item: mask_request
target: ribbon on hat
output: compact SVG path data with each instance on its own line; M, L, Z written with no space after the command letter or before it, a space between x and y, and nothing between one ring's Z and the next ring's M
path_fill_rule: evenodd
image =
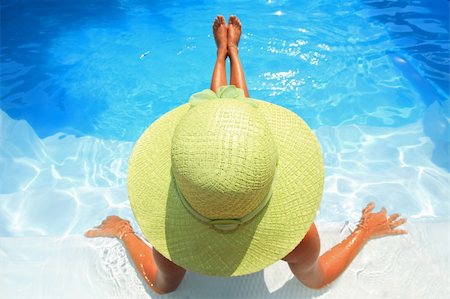
M198 220L213 227L218 230L223 231L232 231L236 229L241 225L251 220L257 216L268 204L272 196L276 178L277 168L276 168L272 182L269 191L263 201L252 211L246 215L240 218L222 219L211 219L206 217L202 215L193 208L189 203L184 196L176 183L175 178L172 171L172 178L176 187L177 192L180 200L185 208L189 211L192 216Z
M192 108L202 103L218 99L234 99L239 100L250 105L255 108L257 108L259 103L246 97L244 92L241 88L237 88L237 87L233 85L223 86L218 89L216 93L209 89L206 89L200 92L194 94L190 97L189 102Z

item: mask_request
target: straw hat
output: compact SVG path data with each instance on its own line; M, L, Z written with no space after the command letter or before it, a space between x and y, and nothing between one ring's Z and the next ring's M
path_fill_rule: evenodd
M143 233L157 251L179 266L198 273L217 276L236 276L256 272L281 259L294 249L307 232L317 212L323 191L324 169L320 146L314 134L302 119L288 109L263 101L245 98L243 91L233 86L224 86L217 93L207 90L193 95L188 103L175 108L158 119L144 132L135 145L129 162L128 183L129 197L134 215Z

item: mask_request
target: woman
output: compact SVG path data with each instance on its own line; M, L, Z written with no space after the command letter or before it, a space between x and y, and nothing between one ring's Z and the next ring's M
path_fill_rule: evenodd
M301 233L303 237L291 252L292 247L282 259L287 262L296 278L305 285L312 288L321 288L336 279L346 268L365 244L371 239L388 235L405 234L405 230L396 229L407 220L399 218L399 214L388 215L383 207L379 213L373 213L374 204L370 202L362 212L362 216L357 229L343 241L320 256L320 239L314 222L308 222L308 227ZM170 260L183 262L183 258L178 258L170 253L170 249L165 248L165 256L154 248L148 246L134 232L129 222L116 216L109 216L97 227L86 232L86 237L114 237L122 240L138 271L148 284L151 289L160 294L165 294L177 289L187 270ZM247 99L249 95L243 70L238 53L238 45L241 34L241 24L238 18L234 16L230 17L227 26L223 16L217 16L213 24L213 32L217 47L217 59L215 65L210 88L214 93L223 91L223 87L227 85L226 76L226 60L229 56L231 74L229 83L242 90ZM218 220L203 219L188 203L182 202L188 210L187 214L196 218L200 217L197 222L207 221L219 223L217 227L210 228L211 231L222 230L221 225L232 232L219 232L224 238L237 231L242 223L255 221L246 216L239 219ZM252 217L259 213L268 213L266 206L272 196L272 188L268 195L263 195L264 203L261 207ZM132 203L133 211L137 217L138 222L142 228L139 215L139 207ZM215 275L221 275L218 268L205 273ZM316 208L311 210L311 215L315 215L320 199L318 197ZM228 275L239 275L252 272L250 269L246 271ZM173 178L170 183L176 184L179 179ZM320 197L323 190L319 190L316 195ZM261 215L258 221L269 216ZM168 221L167 214L161 221ZM316 159L323 164L321 157ZM175 189L181 194L184 190ZM165 233L170 233L166 226ZM255 224L255 232L259 224ZM235 226L234 221L240 223Z

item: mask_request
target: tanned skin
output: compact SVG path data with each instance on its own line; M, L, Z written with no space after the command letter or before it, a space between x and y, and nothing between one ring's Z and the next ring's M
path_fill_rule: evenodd
M373 203L369 203L362 212L362 216L358 228L344 240L320 256L320 238L314 222L305 236L293 251L283 258L288 264L295 277L306 286L317 289L325 286L333 281L345 270L365 244L371 239L391 235L406 234L406 230L396 229L407 220L399 217L399 213L387 216L386 209L382 208L380 212L376 213L372 212L375 206ZM156 250L148 245L139 237L135 234L129 222L117 216L108 216L100 225L86 232L85 237L111 237L121 239L140 275L152 290L159 294L164 294L172 292L177 289L185 274L186 270L167 259ZM245 96L249 96L243 69L238 53L238 46L242 30L240 20L235 16L230 17L227 25L223 16L216 16L213 25L213 31L217 49L217 56L210 87L215 92L222 86L227 85L226 76L226 59L230 58L230 84L244 90Z

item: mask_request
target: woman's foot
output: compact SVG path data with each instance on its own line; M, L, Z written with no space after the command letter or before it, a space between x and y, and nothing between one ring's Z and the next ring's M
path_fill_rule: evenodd
M228 32L227 41L228 51L237 51L240 38L242 29L241 28L241 23L239 19L235 16L231 16L229 19L228 24Z
M222 54L227 55L227 28L224 17L222 16L217 16L214 21L213 26L213 32L218 51L218 54Z

